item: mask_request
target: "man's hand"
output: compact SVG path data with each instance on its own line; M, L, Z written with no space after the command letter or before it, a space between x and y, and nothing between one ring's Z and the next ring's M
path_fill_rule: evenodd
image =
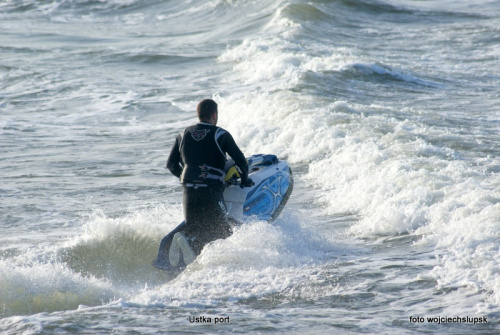
M253 181L251 180L253 179L248 178L244 183L243 180L240 184L241 189L242 188L247 187L251 187L255 185Z

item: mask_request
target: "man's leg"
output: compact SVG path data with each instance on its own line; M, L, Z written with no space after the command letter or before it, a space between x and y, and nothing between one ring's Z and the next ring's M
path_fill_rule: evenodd
M208 243L217 239L226 238L232 234L231 227L227 218L227 212L225 202L223 196L223 185L218 186L202 187L196 189L192 188L185 188L184 199L183 197L184 212L187 226L186 235L196 253L199 254L204 246Z

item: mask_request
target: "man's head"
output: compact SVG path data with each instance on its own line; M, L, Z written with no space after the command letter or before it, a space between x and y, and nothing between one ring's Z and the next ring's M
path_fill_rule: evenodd
M218 113L217 103L214 100L210 99L204 99L198 104L197 109L197 114L200 121L209 122L215 125L217 123Z

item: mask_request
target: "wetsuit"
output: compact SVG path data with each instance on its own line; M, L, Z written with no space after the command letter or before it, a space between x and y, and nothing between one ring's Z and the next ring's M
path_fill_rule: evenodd
M185 235L190 239L190 243L195 253L199 254L205 244L216 239L228 237L231 233L231 228L227 219L227 212L223 196L225 171L224 167L227 160L225 153L229 154L241 171L241 178L242 184L246 184L248 177L248 167L245 157L236 144L230 133L221 128L206 122L201 122L180 132L170 153L167 163L167 167L175 176L179 177L184 188L183 199L183 206L186 225Z

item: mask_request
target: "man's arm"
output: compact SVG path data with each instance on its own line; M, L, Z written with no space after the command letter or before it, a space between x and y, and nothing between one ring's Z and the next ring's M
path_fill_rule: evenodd
M179 178L181 175L183 169L181 164L180 153L180 145L179 147L180 139L180 134L176 139L174 144L172 148L166 164L166 167L170 170L173 175Z
M226 151L231 157L235 162L235 163L239 168L241 172L241 178L242 184L246 184L248 180L248 165L246 159L244 155L236 144L232 136L228 131L224 135L224 147Z

